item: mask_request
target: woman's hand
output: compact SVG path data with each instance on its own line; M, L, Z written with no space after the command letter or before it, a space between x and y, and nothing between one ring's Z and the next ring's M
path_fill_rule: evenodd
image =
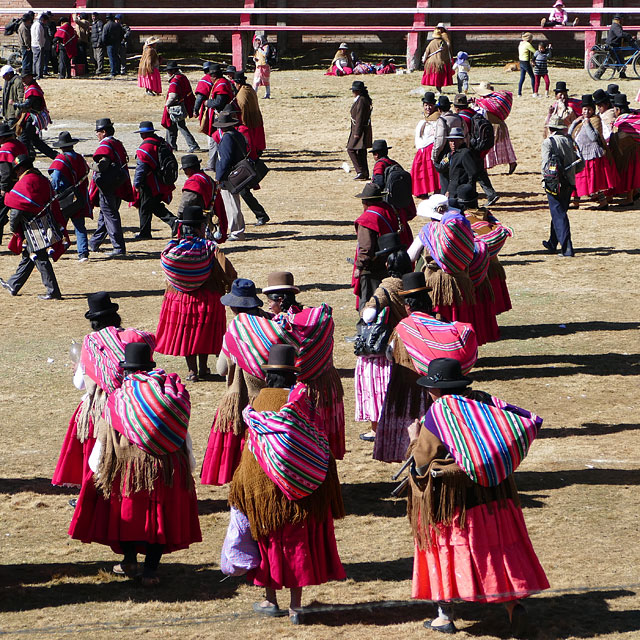
M408 428L408 432L410 443L413 443L418 437L421 427L419 419L416 418L412 424Z

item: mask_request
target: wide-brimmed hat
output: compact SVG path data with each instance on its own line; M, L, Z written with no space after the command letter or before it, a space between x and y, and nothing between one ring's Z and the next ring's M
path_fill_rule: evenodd
M227 65L227 66L224 71L224 74L234 74L237 72L237 68L233 65Z
M421 271L416 272L405 273L402 277L402 289L399 293L399 295L404 296L421 291L429 291L432 289L426 285L425 274Z
M594 109L595 110L596 105L592 95L590 94L585 94L581 96L582 107L590 107Z
M470 184L463 184L458 186L456 194L456 198L460 204L467 204L477 202L478 198L478 194L476 191L475 187Z
M9 124L5 123L1 123L0 126L0 137L14 136L15 135L15 131L14 130Z
M144 45L146 46L150 46L158 43L162 40L155 36L151 36L145 40Z
M51 145L52 147L57 148L63 148L72 146L78 143L80 139L73 138L69 131L63 131L59 133L58 140Z
M425 104L435 105L436 103L435 93L431 91L426 91L422 97L422 102Z
M248 279L239 278L233 281L230 293L226 294L220 298L220 302L226 306L241 308L253 308L263 306L263 302L257 297L255 283Z
M133 132L136 133L152 133L158 130L154 128L154 127L152 122L148 121L141 121L139 125L139 129Z
M454 98L454 100L453 105L457 107L468 107L468 99L466 95L464 94L457 94Z
M220 74L223 72L222 65L218 63L209 63L209 65L208 70L210 74Z
M371 153L381 153L381 152L385 153L393 147L388 146L386 140L383 139L373 140L371 149L368 151Z
M351 91L362 91L366 90L366 86L365 86L364 82L356 80L352 82Z
M262 289L262 293L265 294L277 291L281 291L284 292L289 291L297 293L301 290L294 285L294 277L292 273L285 271L278 271L276 272L272 272L268 274L267 282L267 286Z
M440 95L437 101L437 105L440 110L448 111L451 107L451 103L449 98L445 95Z
M15 73L14 69L11 65L7 64L1 67L0 70L0 77L3 77L9 73Z
M201 164L201 160L199 158L196 154L186 154L181 157L181 169L194 168L200 168Z
M177 62L178 61L171 60L166 63L166 71L175 71L179 70L179 66Z
M15 169L23 167L27 167L28 168L33 167L33 158L26 154L21 154L14 158L13 165Z
M218 116L213 122L213 127L222 129L231 128L235 127L239 122L237 118L235 118L233 113L231 112L222 111Z
M556 1L553 6L554 8L560 6L564 6L564 4L563 0L556 0Z
M119 305L111 301L109 293L104 291L88 294L87 298L89 309L85 314L85 318L89 320L93 320L105 315L115 313L119 309Z
M471 379L463 375L462 372L460 361L452 358L435 358L429 363L427 375L418 378L417 383L421 386L429 388L437 388L442 389L459 388L468 386L472 383Z
M378 251L375 252L376 257L386 256L398 250L405 248L405 247L400 238L400 235L396 232L389 233L379 236L377 241L378 247Z
M494 92L494 86L489 82L481 81L477 88L474 88L475 93L476 93L480 96L485 96L490 94Z
M179 217L179 222L182 223L193 226L201 225L205 220L205 218L202 207L195 205L189 205L184 207Z
M384 193L381 187L377 183L369 182L371 183L366 183L361 193L355 195L354 197L362 200L375 199L382 199Z
M273 370L286 370L294 372L299 371L299 368L295 366L295 362L297 354L295 349L293 346L286 344L273 344L269 351L268 360L267 364L262 365L261 368L266 371Z
M240 71L236 71L233 78L234 82L238 82L243 84L247 82L247 78L244 72Z
M202 68L203 72L207 73L208 72L210 67L213 63L209 61L205 61L202 66Z
M611 95L607 92L602 89L597 89L592 95L593 100L596 105L603 104L607 102L611 102Z
M339 49L349 49L349 47L347 43L345 42L341 42L339 46Z
M417 215L421 217L430 218L434 220L441 220L442 215L436 211L437 207L447 204L448 200L447 196L440 194L434 194L427 199L420 202L417 208Z
M547 128L554 130L562 130L567 128L567 126L563 119L557 116L552 116L547 124Z
M95 130L98 131L106 129L108 127L112 127L114 126L110 118L103 118L96 120L96 125Z
M448 135L447 134L447 139L465 139L464 130L460 127L452 127Z
M621 93L620 93L613 96L612 101L612 105L615 107L628 107L629 103L626 95Z
M522 39L530 42L533 38L533 34L529 32L524 32L522 35Z
M151 358L151 347L145 342L132 342L125 345L125 353L124 360L119 363L121 368L130 370L143 371L147 371L153 369L156 364Z
M568 89L565 81L557 81L554 89L554 93L564 92L568 92Z

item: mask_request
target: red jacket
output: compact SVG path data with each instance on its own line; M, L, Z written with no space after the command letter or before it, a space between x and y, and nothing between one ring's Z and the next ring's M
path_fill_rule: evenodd
M203 209L210 209L216 194L216 189L215 182L203 171L198 171L187 178L181 191L190 191L198 194L202 198L203 204Z
M127 166L128 160L128 156L124 147L120 141L113 137L105 137L99 144L93 156L94 161L98 161L101 156L105 156L121 166L126 172L126 181L116 190L115 195L119 198L131 203L134 199L134 194ZM89 188L90 201L93 206L98 206L98 188L95 182L95 173L93 174Z
M74 58L77 54L78 50L78 36L70 23L65 23L65 24L58 26L54 34L54 38L60 38L61 42L58 46L57 51L60 52L60 45L64 48L67 54L70 59Z
M145 184L150 190L152 196L162 195L163 202L170 203L172 198L172 193L176 185L169 185L162 182L158 177L157 172L159 165L159 147L158 142L162 143L162 140L154 136L143 140L141 144L136 151L136 157L138 161L148 165L150 169L145 176Z
M189 81L187 77L180 73L176 73L171 77L167 93L167 98L170 93L174 93L178 96L178 101L184 103L189 118L194 116L193 110L195 103L195 96L193 92ZM164 128L170 128L171 124L167 106L165 104L161 124Z
M74 185L79 198L83 203L83 208L76 213L73 217L92 217L92 208L90 205L88 179L86 179L90 171L88 165L81 154L76 152L68 153L61 152L55 158L49 168L49 174L56 170L60 171L69 185Z

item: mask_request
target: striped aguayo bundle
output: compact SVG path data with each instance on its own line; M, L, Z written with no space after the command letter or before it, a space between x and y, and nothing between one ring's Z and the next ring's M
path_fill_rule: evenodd
M299 381L312 380L333 365L333 338L334 326L331 307L323 303L321 306L305 309L294 315L281 314L272 319L244 314L239 314L229 325L223 341L223 353L237 363L239 367L254 376L264 380L265 376L261 366L267 363L269 351L273 344L290 344L297 350L296 366L300 368Z
M474 252L474 236L469 221L459 212L452 209L445 213L440 221L433 221L423 227L419 234L422 244L427 248L434 260L443 271L450 274L455 274L465 270L472 261Z
M432 420L423 419L423 423L439 438L459 466L473 482L486 487L497 486L515 471L526 455L542 424L542 418L532 413L491 397L494 406L455 395L449 395L437 399L429 410Z
M475 99L475 104L483 109L499 118L503 121L508 117L512 109L513 99L513 93L508 91L496 91L485 96L477 96Z
M640 144L640 111L635 111L621 115L614 121L614 127L617 127L618 131L626 133L633 137L636 142Z
M110 396L107 405L107 420L115 430L122 434L132 443L146 453L156 456L161 456L173 453L182 447L186 437L189 422L191 406L189 393L176 373L168 374L163 370L158 368L147 372L139 372L126 376L121 387Z
M499 224L488 233L482 234L481 239L486 244L490 258L496 257L504 245L507 239L508 238L513 236L513 230L509 227Z
M298 500L312 494L324 481L328 471L330 455L328 442L325 436L313 427L314 409L303 384L299 383L291 390L287 403L278 411L255 412L250 405L244 409L243 415L248 428L248 446L263 470L289 500Z
M474 286L477 287L487 278L489 267L489 262L490 258L487 246L483 239L476 238L474 242L474 257L469 267L469 276Z
M478 356L478 347L475 332L470 324L455 321L452 323L442 322L426 314L419 312L415 312L396 325L396 331L411 358L416 371L423 375L427 375L429 363L434 359L443 357L456 359L460 362L462 370L465 374L474 366Z
M124 354L126 343L145 342L149 345L152 355L155 348L155 336L147 332L129 328L125 329L113 327L107 327L99 331L89 334L85 337L81 354L81 362L87 375L105 392L110 393L119 388L124 377L124 372L119 363L124 360Z
M167 281L177 290L183 293L193 292L202 286L209 276L215 260L215 253L217 246L214 242L198 237L189 236L184 238L170 240L161 254L161 262Z

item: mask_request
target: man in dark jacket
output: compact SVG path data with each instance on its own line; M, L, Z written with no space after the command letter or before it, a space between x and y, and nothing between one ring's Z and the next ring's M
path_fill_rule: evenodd
M131 30L129 26L124 23L124 18L123 14L116 14L115 19L116 23L120 25L122 29L122 38L120 44L119 54L120 60L120 72L123 76L126 74L127 52L129 38Z
M448 140L451 153L449 161L449 176L448 193L449 197L454 198L457 196L457 190L460 185L465 184L471 185L475 191L478 175L482 172L482 167L476 154L466 146L464 130L458 127L453 127L448 136Z
M24 13L21 23L18 29L18 40L21 52L22 60L22 74L32 71L33 54L31 46L31 26L33 22L33 16L29 13Z
M110 66L110 74L112 78L120 74L121 63L120 58L120 49L123 36L123 30L121 25L115 21L113 14L107 14L106 18L107 20L102 32L101 41L106 50Z
M606 40L606 44L613 48L615 53L616 53L622 62L624 56L618 54L616 50L622 47L632 47L638 49L639 47L635 35L622 29L622 20L623 16L620 14L616 14L613 19ZM620 71L620 78L626 78L626 67Z
M240 122L228 112L221 112L212 125L221 131L221 139L218 145L215 160L216 179L220 185L221 193L225 207L229 226L228 231L228 240L244 240L245 228L245 223L241 208L239 194L233 194L228 190L229 186L226 182L227 177L236 164L245 158L247 151L246 138L235 128Z
M102 35L104 24L100 18L98 13L94 12L92 15L92 19L90 39L93 54L93 58L96 65L95 75L101 75L103 72L104 54L104 50L102 42Z
M35 149L52 160L57 154L40 136L40 131L51 122L46 106L43 90L35 80L30 72L22 76L24 90L24 100L13 105L19 112L29 114L22 124L22 132L19 138L28 148L30 156L35 157Z

